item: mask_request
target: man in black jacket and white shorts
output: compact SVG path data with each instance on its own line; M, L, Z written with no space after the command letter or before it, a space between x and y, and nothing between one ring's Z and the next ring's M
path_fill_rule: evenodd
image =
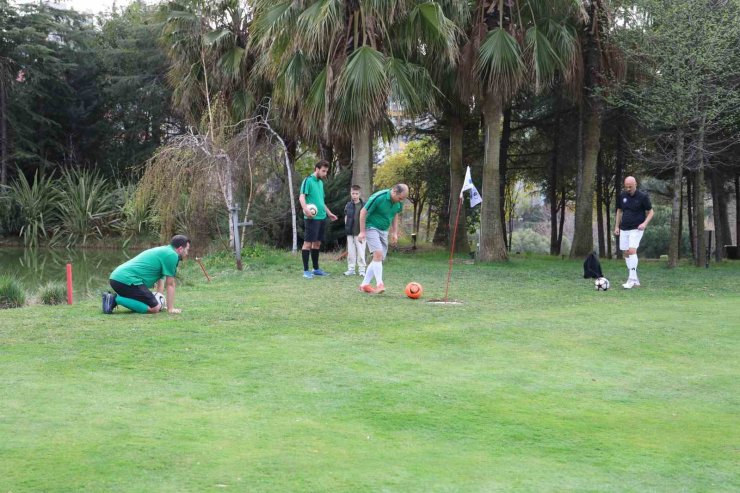
M636 179L629 175L624 182L624 189L618 198L617 205L614 234L619 236L620 249L624 255L628 270L628 279L623 288L630 289L641 285L637 273L638 260L637 251L645 229L653 217L654 213L650 200L647 194L638 190Z

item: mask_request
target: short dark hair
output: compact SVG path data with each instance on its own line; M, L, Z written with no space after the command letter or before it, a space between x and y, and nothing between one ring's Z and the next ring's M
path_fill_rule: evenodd
M330 163L328 161L324 160L321 160L315 163L315 169L325 168L324 167L328 168L330 167Z
M361 189L362 188L358 185L352 185L351 188L351 190L356 191L360 191Z
M183 235L176 235L171 238L170 245L175 249L186 246L190 243L190 239L187 236Z

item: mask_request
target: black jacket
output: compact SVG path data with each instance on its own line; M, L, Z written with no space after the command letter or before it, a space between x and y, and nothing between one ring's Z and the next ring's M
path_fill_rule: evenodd
M586 258L584 262L584 278L595 278L604 277L601 269L600 263L596 254L592 252Z
M355 203L350 200L345 207L344 212L346 219L345 228L345 232L348 236L352 235L353 225L354 227ZM360 199L358 204L361 209L364 205L363 199Z

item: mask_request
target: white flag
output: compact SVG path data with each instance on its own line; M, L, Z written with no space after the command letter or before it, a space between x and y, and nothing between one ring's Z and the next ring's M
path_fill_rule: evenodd
M468 190L475 187L472 181L472 180L470 168L469 165L466 170L466 173L463 186L461 190L460 195L462 197L464 191Z
M482 202L482 199L477 189L473 183L469 165L466 170L466 174L460 195L461 199L465 190L470 190L470 208L474 207Z
M472 188L470 191L470 207L472 208L481 203L482 202L482 198L479 193L475 186L472 186Z

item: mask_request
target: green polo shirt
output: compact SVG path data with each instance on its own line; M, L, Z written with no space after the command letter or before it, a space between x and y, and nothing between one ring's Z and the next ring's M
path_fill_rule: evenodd
M372 227L386 232L390 227L394 216L402 211L402 202L393 202L391 199L391 189L385 189L372 194L363 208L367 210L366 223L366 228Z
M179 260L179 256L172 246L168 245L157 247L146 250L118 267L111 274L109 278L127 285L144 285L147 287L151 287L159 280L166 276L171 278L175 276Z
M299 193L305 195L306 204L314 204L317 208L317 214L312 218L315 220L320 220L325 219L327 215L325 207L324 188L323 182L313 174L311 174L303 180ZM307 216L304 215L304 219L308 219Z

